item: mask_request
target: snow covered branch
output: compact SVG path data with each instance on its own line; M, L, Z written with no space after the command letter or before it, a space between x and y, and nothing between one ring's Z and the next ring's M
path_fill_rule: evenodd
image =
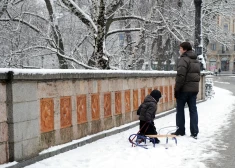
M109 32L106 34L106 38L111 35L116 33L125 32L130 32L137 31L141 31L142 28L130 28L128 29L121 29L113 30Z
M142 21L146 21L145 18L144 18L137 16L121 16L123 17L118 17L112 18L112 21L121 21L125 20L134 19Z
M91 17L84 12L73 0L61 0L70 10L73 13L77 16L78 16L80 20L90 28L93 29L94 33L97 33L98 30L97 27Z
M182 42L185 41L184 37L180 34L179 34L181 37L181 39L177 37L177 36L171 29L167 23L164 17L160 11L158 9L158 11L166 26L168 30L177 40Z

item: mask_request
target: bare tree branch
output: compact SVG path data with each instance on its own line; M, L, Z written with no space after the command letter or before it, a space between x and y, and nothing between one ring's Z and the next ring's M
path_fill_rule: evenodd
M20 50L13 52L17 54L18 53L19 53L31 50L39 49L43 49L48 50L54 53L59 54L60 54L60 56L67 60L71 61L77 64L82 66L87 69L97 69L97 68L89 66L88 65L81 62L71 57L64 55L60 53L58 53L58 51L56 49L44 46L34 46L30 47Z
M72 54L76 52L77 50L89 36L89 33L88 35L84 36L84 38L77 44L76 45L74 50L73 50Z
M3 3L2 1L3 5L2 8L0 10L0 19L1 17L6 10L9 2L9 0L3 0ZM1 3L2 0L0 1Z
M123 4L123 0L113 0L107 8L106 13L106 15L109 17L113 12L114 14L116 10Z
M34 13L28 12L23 12L22 15L27 15L34 16L41 19L46 22L49 22L49 20L45 18L44 17Z
M38 28L27 22L21 19L16 18L10 19L1 19L0 17L0 21L8 22L11 21L18 22L23 24L29 27L33 30L37 32L37 33L41 33L41 32Z
M24 1L25 0L14 0L10 3L12 3L12 5L16 5Z

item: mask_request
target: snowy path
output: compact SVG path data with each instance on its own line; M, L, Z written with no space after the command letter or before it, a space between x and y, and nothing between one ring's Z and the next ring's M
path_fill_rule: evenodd
M176 146L173 140L169 140L169 148L165 150L165 139L161 137L161 143L154 148L151 143L147 143L149 149L145 149L140 147L132 147L128 140L129 135L138 132L138 127L126 131L97 141L59 155L44 160L26 167L29 168L59 168L57 167L66 168L113 168L128 167L141 168L145 167L160 168L206 168L205 160L215 160L219 156L215 148L226 149L226 145L221 142L222 136L216 136L222 134L223 130L229 125L229 119L231 112L235 107L233 103L235 102L235 98L229 91L215 87L215 97L207 101L197 105L199 114L199 129L198 141L190 137L188 109L185 110L186 118L186 136L178 137L178 145ZM175 113L156 120L155 123L157 129L168 126L175 126Z

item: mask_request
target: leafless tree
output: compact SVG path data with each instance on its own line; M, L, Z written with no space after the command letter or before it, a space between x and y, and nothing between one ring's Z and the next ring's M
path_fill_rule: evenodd
M18 67L23 68L28 66L45 67L73 68L106 69L114 68L129 69L141 69L143 63L148 62L149 69L167 70L172 69L171 64L177 61L179 43L183 41L194 41L194 15L195 11L194 6L191 0L83 0L0 0L0 52L1 66L6 67ZM233 40L233 36L218 26L216 20L217 16L229 17L233 15L234 2L222 0L205 0L202 7L202 27L205 46L208 45L209 41L215 40L227 45L231 45ZM158 66L153 68L153 63Z

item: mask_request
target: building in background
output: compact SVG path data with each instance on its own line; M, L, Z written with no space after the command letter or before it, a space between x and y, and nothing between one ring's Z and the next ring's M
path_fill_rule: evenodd
M224 73L235 73L235 43L234 41L232 46L231 44L229 48L224 45L221 44L221 43L213 41L211 41L207 49L207 70L213 71L217 68L218 69L220 68L223 74ZM224 31L228 31L229 32L233 34L231 35L235 35L235 18L231 18L225 19L221 17L218 17L217 23L222 27Z

